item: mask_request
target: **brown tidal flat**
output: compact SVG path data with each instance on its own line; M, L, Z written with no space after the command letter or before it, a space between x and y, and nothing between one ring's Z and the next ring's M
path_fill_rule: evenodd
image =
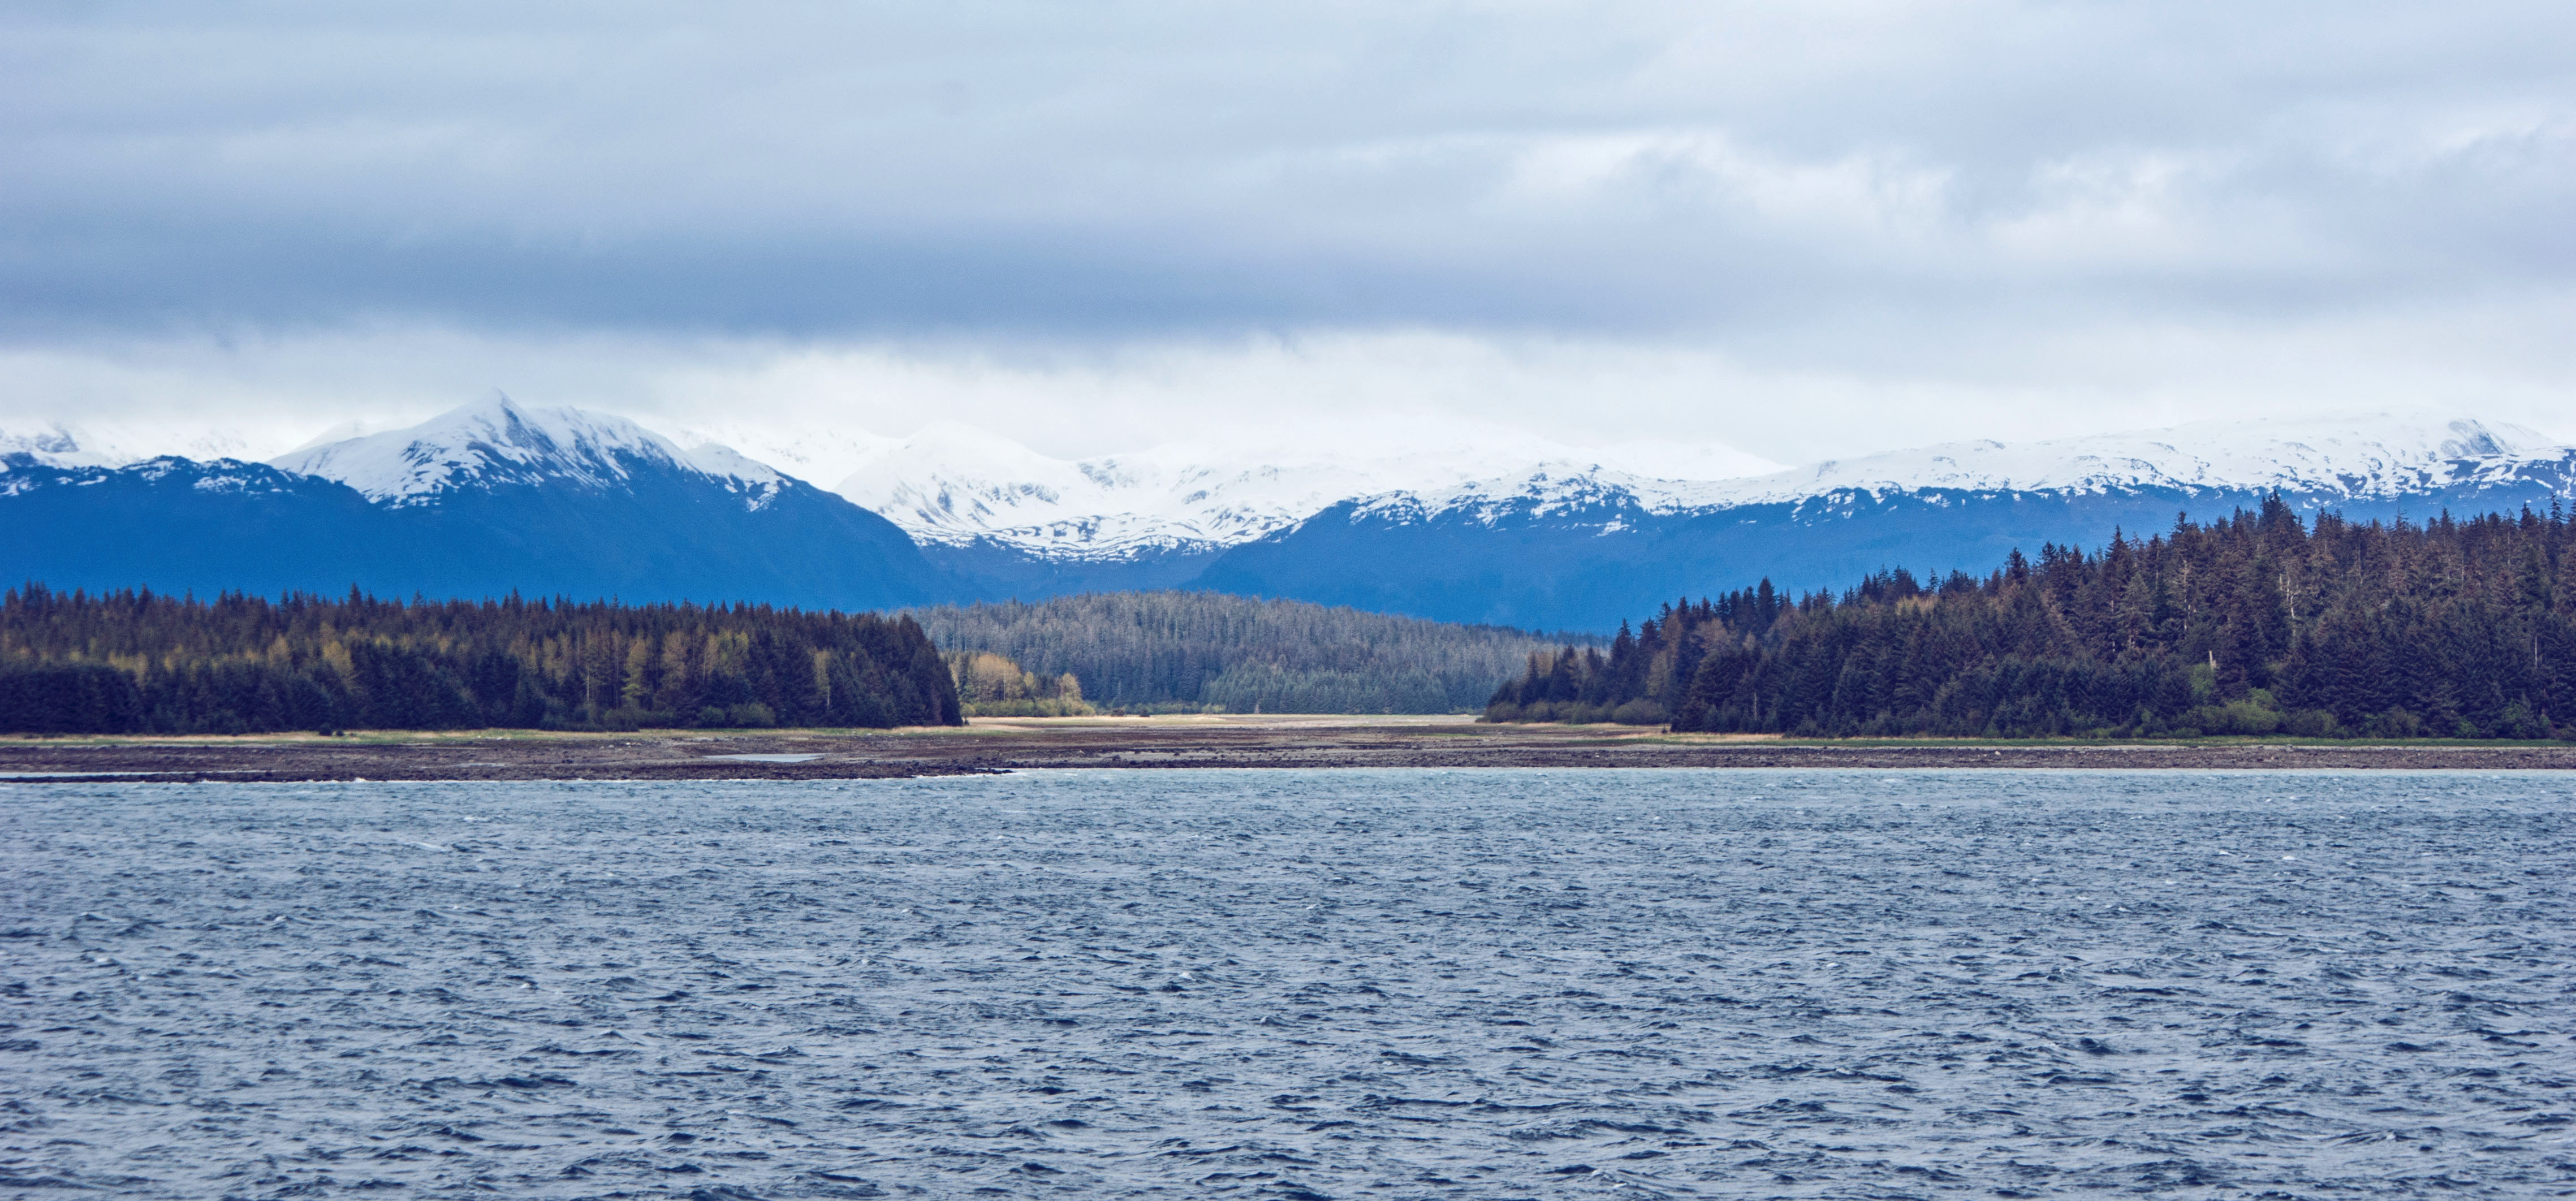
M2576 746L2558 744L2184 743L1983 743L1948 741L1792 741L1762 736L1673 735L1631 727L1492 726L1459 717L1189 716L1156 718L978 719L966 729L575 734L497 731L318 736L0 740L0 783L69 780L201 781L664 779L834 779L966 774L1040 768L1624 767L2203 769L2576 769Z

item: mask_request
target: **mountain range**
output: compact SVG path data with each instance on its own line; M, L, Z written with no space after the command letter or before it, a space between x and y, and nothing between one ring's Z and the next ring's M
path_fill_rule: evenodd
M2227 422L2024 444L1971 441L1784 470L1748 456L1704 452L1675 473L1671 455L1600 456L1542 446L1466 447L1440 455L1242 456L1183 446L1081 461L1056 459L969 427L935 424L909 439L844 440L833 453L764 445L762 457L812 470L837 458L849 470L828 490L711 441L685 447L618 416L521 405L499 395L408 429L319 442L266 461L166 456L125 463L66 428L0 434L0 571L64 588L146 586L166 591L344 591L472 597L507 594L755 602L850 609L1156 587L1200 588L1537 629L1603 630L1667 600L1771 580L1789 590L1844 586L1865 573L1898 566L1920 573L1991 569L2008 551L2158 532L2185 511L2205 520L2277 491L2300 509L2388 519L2547 506L2576 487L2576 451L2526 429L2440 415L2375 414L2312 422Z
M77 440L57 430L0 447L0 569L62 589L148 586L162 591L343 592L354 586L380 595L478 598L510 594L652 601L751 601L811 608L876 609L948 598L951 587L898 527L840 497L713 446L688 451L621 418L564 409L531 408L498 396L407 429L302 449L267 463L165 456L115 467L84 463Z

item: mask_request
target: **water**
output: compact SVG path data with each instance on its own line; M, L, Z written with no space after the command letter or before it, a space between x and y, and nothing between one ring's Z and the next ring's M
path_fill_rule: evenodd
M2394 774L1145 771L805 784L1 785L0 1183L132 1197L1563 1197L2540 1196L2576 1193L2576 976L2570 969L2573 780L2547 775Z

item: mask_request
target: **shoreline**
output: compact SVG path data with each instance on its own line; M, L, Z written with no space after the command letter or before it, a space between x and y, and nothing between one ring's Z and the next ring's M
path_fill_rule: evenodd
M0 783L870 779L975 774L1054 768L1684 768L2182 770L2576 770L2576 744L2213 740L2119 743L1935 740L1795 740L1763 735L1676 735L1645 727L1478 725L1466 716L1189 715L1153 718L978 718L967 727L854 730L642 731L631 733L517 731L377 732L330 738L309 735L0 739Z

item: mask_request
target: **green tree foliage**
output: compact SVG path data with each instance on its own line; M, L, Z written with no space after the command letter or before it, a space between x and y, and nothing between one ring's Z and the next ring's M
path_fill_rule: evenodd
M948 668L917 624L907 618L734 606L578 604L566 601L414 602L292 595L279 602L231 594L206 603L140 592L62 594L33 583L0 596L0 731L44 733L230 733L354 728L419 729L492 727L630 729L646 726L885 726L958 723L961 710Z
M2136 541L2117 534L2098 554L2046 545L2034 563L2015 550L2001 569L1981 579L1958 572L1932 586L1899 569L1875 575L1840 596L1775 597L1768 584L1697 603L1670 604L1633 634L1624 627L1608 654L1570 649L1536 657L1490 699L1489 720L1669 720L1674 729L1819 735L2130 736L2262 734L2535 738L2576 735L2576 526L2561 512L2386 525L2321 516L2311 530L2276 496L2258 510Z
M1074 675L1091 704L1149 711L1411 713L1474 711L1529 653L1553 644L1523 631L1487 626L1463 626L1290 601L1266 601L1218 593L1161 591L1088 594L1029 604L1014 602L913 610L911 615L948 651L997 653L1041 676Z
M991 652L952 652L945 657L966 716L1080 716L1094 714L1095 708L1084 701L1078 678L1070 673L1047 677L1023 670L1014 660Z

